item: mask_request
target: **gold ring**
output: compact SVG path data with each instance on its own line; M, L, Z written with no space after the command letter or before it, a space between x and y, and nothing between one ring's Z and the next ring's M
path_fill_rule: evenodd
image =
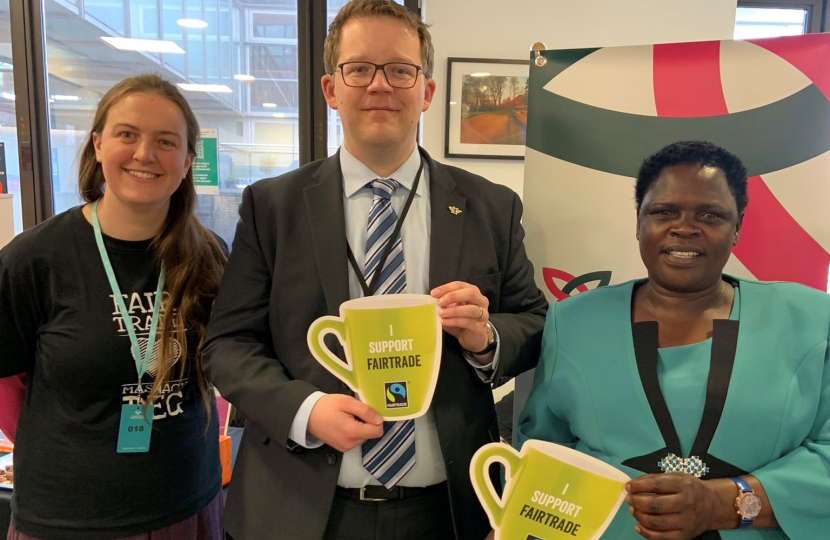
M476 320L480 320L482 318L484 311L483 307L482 306L478 306L479 308L479 313L477 317L476 316Z

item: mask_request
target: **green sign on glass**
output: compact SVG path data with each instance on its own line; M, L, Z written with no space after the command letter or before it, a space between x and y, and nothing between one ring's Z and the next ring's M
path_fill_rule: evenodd
M192 166L195 186L198 194L218 194L218 161L217 130L213 129L202 129L200 138L197 142L196 147L196 156Z

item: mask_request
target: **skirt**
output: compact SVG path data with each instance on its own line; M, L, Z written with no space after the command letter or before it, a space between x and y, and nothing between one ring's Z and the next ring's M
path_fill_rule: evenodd
M195 514L179 522L157 530L138 535L118 538L112 540L223 540L224 536L221 521L223 509L223 498L221 490L212 501L204 508ZM21 533L11 525L7 534L7 540L41 540Z

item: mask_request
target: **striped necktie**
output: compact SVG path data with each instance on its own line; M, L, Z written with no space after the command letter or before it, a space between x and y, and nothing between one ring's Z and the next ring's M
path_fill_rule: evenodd
M392 194L400 184L393 179L376 179L371 182L373 193L373 202L368 219L364 280L370 284L376 272L381 272L373 294L396 294L404 292L406 287L406 277L401 235L392 238L398 219L390 201ZM414 420L383 423L384 435L380 438L366 441L362 446L362 466L385 487L390 488L397 484L416 463L415 448ZM386 247L389 242L394 242L382 269L377 267Z

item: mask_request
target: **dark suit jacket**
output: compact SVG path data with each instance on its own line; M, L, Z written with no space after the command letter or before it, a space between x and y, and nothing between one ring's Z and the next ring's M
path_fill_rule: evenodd
M293 444L287 437L298 408L312 392L350 393L348 388L315 361L306 344L307 329L319 316L339 314L339 305L350 298L343 196L339 155L309 164L280 177L263 180L245 189L233 249L214 308L203 353L203 367L222 395L242 411L248 421L234 469L225 514L225 527L236 540L318 540L323 536L343 455L326 446L309 451ZM422 150L430 171L431 222L429 287L460 279L477 285L490 301L491 320L500 335L500 363L493 379L496 386L537 364L547 302L534 283L533 270L524 250L520 200L513 191L462 170L436 163ZM441 367L432 405L447 474L454 522L458 539L483 540L490 527L470 483L469 471L470 458L481 445L500 440L490 385L483 383L465 359L457 339L445 334ZM457 206L463 212L453 216L448 207Z

